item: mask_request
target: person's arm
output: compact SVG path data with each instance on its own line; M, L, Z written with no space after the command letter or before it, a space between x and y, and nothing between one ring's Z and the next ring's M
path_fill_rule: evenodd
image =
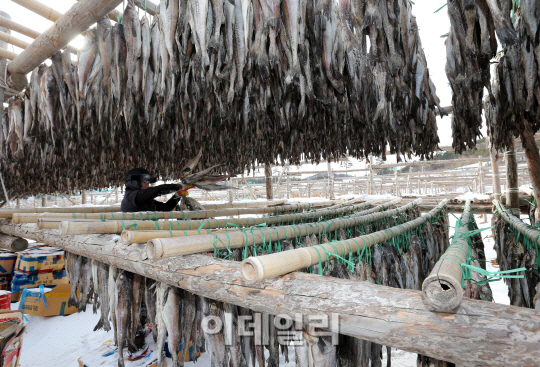
M175 196L172 197L165 203L157 201L153 201L156 207L156 211L170 211L174 209L180 200L182 198L175 195Z
M172 193L181 189L181 187L177 184L165 184L152 187L145 190L139 190L135 199L136 205L141 206L145 203L152 201L156 197Z

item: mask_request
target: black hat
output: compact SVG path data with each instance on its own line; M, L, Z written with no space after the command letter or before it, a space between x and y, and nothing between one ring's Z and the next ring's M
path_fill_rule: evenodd
M127 172L125 178L125 182L127 187L133 189L140 189L140 182L145 182L154 183L158 180L156 178L150 175L149 171L143 168L134 168Z

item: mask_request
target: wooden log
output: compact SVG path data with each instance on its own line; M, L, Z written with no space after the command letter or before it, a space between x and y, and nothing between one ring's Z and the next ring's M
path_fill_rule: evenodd
M267 200L269 200L273 199L272 180L272 175L271 164L266 162L265 167L265 178L266 192L266 196Z
M225 249L240 248L247 246L262 244L271 239L276 241L291 238L298 238L302 237L323 231L330 231L352 227L359 224L366 223L398 213L403 212L414 207L420 200L416 202L412 202L400 208L384 212L379 211L393 204L390 203L357 213L353 216L346 218L340 218L323 222L307 223L294 225L274 227L270 229L262 227L254 228L250 230L248 235L244 232L237 232L233 233L204 235L190 237L156 238L148 241L147 246L147 256L151 259L170 257L199 253L209 251ZM373 214L375 211L380 213Z
M256 200L257 198L256 194L249 183L248 182L242 174L242 179L246 185L251 195L253 200Z
M422 216L413 220L385 230L379 231L352 239L296 249L262 256L250 257L242 261L242 274L246 283L252 283L279 276L295 271L307 268L318 263L323 263L335 257L334 255L344 256L349 253L361 250L366 246L369 247L377 243L381 243L389 240L395 236L406 232L419 226L439 214L446 204L448 200L444 199L438 206ZM367 221L371 221L375 220L399 213L398 208L390 211L377 213L362 217Z
M4 77L8 59L2 52L6 52L7 45L4 41L0 41L0 79ZM8 96L5 92L4 88L0 88L0 103L3 103L6 97ZM0 126L4 127L3 117L4 119L3 108L3 104L2 104L0 110ZM0 11L0 19L6 19L10 20L11 18L9 14L2 11ZM5 28L1 23L0 25L0 31L7 32L5 33L10 33L9 29ZM9 120L8 123L9 126Z
M10 34L0 31L0 41L2 41L13 45L20 48L24 49L30 44L26 42L15 37ZM1 17L0 18L4 19L6 18Z
M468 225L471 218L471 202L467 200L464 212L460 220L460 225L456 229L452 243L450 247L445 252L437 262L428 276L424 281L422 285L422 292L425 299L436 311L445 312L454 310L462 303L463 292L461 284L462 282L462 269L460 264L465 263L470 250L470 247L467 239L462 237L465 233L469 231Z
M36 38L40 35L40 33L27 27L16 22L3 16L0 16L0 26L19 33L31 38L35 39Z
M33 239L158 281L187 290L198 295L271 314L286 314L292 316L296 313L305 316L338 314L340 333L362 339L466 366L534 366L540 358L540 312L536 310L480 301L465 299L456 314L432 312L424 303L420 291L398 289L362 282L295 272L283 277L249 285L242 280L239 263L201 255L197 255L157 260L143 260L141 256L143 245L118 246L111 235L62 236L56 230L38 231L35 224L9 225L4 219L0 224L0 232Z
M264 223L268 225L285 223L314 218L325 215L338 215L350 211L358 210L371 204L367 203L347 208L313 211L304 213L283 215L259 218L225 219L186 220L178 221L154 221L132 220L108 220L104 222L81 223L73 222L62 222L60 226L62 233L67 234L113 233L121 233L122 231L133 227L136 230L177 230L208 229L233 227L238 226L242 227L259 225ZM220 216L241 215L236 213L245 213L237 209L229 209L220 211ZM200 211L208 213L212 211Z
M37 214L29 213L13 213L12 218L12 223L18 223L31 222L36 223L39 218L49 217L60 218L114 220L125 220L136 221L166 219L172 219L189 220L212 218L221 216L269 214L286 213L299 210L323 207L336 203L329 201L309 203L303 203L272 207L260 208L236 208L198 211L168 212L135 212L131 213L117 212L91 213L52 213L54 214L42 213Z
M43 33L18 56L8 64L8 72L11 74L27 74L60 49L66 45L79 34L114 9L123 0L83 0L73 5L62 17L57 20L53 26ZM18 2L35 2L35 0L15 0Z
M14 237L2 234L0 234L0 248L14 252L25 251L28 247L28 242L26 239L19 237Z

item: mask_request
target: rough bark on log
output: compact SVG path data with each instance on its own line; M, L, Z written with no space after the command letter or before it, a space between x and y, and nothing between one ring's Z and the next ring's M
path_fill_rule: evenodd
M28 248L28 242L25 238L16 237L5 235L0 234L0 248L2 248L13 252L17 252L22 251Z
M265 163L265 178L266 192L266 196L267 200L269 200L273 199L272 181L272 177L271 164L267 163L266 165Z
M540 358L540 311L473 300L464 300L456 313L434 313L423 303L421 292L380 286L363 282L319 276L311 274L294 273L276 279L250 285L242 281L239 263L198 255L151 261L141 259L142 245L122 246L114 242L112 235L61 236L57 230L37 231L35 224L10 225L6 219L0 221L0 232L35 239L96 260L187 290L198 295L272 314L329 315L334 312L339 316L340 333L351 336L448 361L465 366L535 366Z

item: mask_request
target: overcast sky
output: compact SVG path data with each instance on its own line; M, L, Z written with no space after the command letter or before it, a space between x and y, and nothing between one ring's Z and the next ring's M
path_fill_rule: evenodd
M416 16L423 48L427 58L430 75L436 87L438 95L441 101L441 106L449 106L451 102L451 91L444 71L445 63L445 53L444 38L440 37L449 31L450 25L446 8L435 14L434 12L444 4L447 0L414 0L413 15ZM9 0L0 0L1 4L7 3L7 7L2 6L2 10L10 14L13 20L37 31L42 32L51 27L53 23ZM451 136L450 120L448 116L438 120L439 137L442 145L451 145L452 141ZM66 12L75 2L75 0L62 0L46 1L42 0L42 2L62 13ZM71 44L77 47L82 46L83 37L77 37ZM14 32L12 33L19 38L32 43L32 39ZM22 51L17 48L9 45L10 49L18 53ZM118 10L122 10L124 4L118 5ZM154 0L155 4L159 1Z

